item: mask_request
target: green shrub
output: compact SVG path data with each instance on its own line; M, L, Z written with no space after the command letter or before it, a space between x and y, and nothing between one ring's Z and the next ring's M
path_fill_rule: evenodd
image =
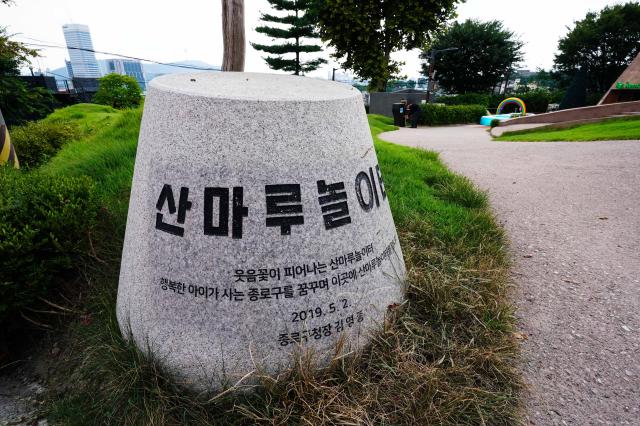
M490 121L490 126L492 129L499 126L500 124L500 120L498 119L494 119Z
M113 124L114 119L119 115L119 111L109 106L104 105L80 103L67 107L59 109L48 116L44 121L54 122L71 123L78 127L78 134L77 139L84 139Z
M530 90L526 92L512 95L515 97L517 97L523 100L527 108L527 112L536 113L543 113L547 112L549 104L552 98L552 94L550 91L543 89L536 89L534 90Z
M546 89L534 89L523 92L519 92L507 95L492 96L490 99L489 108L491 110L495 110L501 101L509 97L516 97L523 100L529 113L533 113L537 114L546 113L550 103L559 103L563 96L563 92L555 90L553 92ZM511 111L512 110L508 110L507 113Z
M110 106L117 109L133 108L139 106L142 101L142 93L139 85L134 77L112 73L105 76L99 79L99 87L93 99L94 103Z
M0 253L2 271L0 275L0 324L6 320L7 316L33 304L38 297L43 297L61 274L73 268L84 249L88 230L93 225L97 211L92 182L89 178L48 177L39 172L27 173L0 167Z
M488 108L489 104L490 96L485 94L477 93L466 93L468 94L453 95L441 96L437 98L437 103L442 103L446 105L482 105Z
M507 96L499 94L494 94L489 96L489 100L488 109L491 113L496 113L499 105L503 100L512 96Z
M598 103L602 98L605 94L605 92L597 92L591 93L593 92L588 92L586 96L586 105L589 106L597 105Z
M537 113L546 113L549 103L559 103L563 96L563 92L559 91L552 91L542 88L507 94L493 94L471 93L456 95L440 96L437 101L446 105L482 105L489 109L492 113L495 113L500 103L505 99L511 97L516 97L521 99L525 102L528 112ZM506 110L507 113L511 110Z
M486 107L482 105L448 105L426 104L421 106L422 112L420 118L420 123L424 125L434 126L441 125L460 124L479 123L481 117L487 114Z
M43 120L42 121L30 122L21 126L16 126L11 129L11 138L15 148L21 167L26 168L34 168L44 163L59 151L62 146L68 141L76 138L79 134L78 127L71 123L55 122Z

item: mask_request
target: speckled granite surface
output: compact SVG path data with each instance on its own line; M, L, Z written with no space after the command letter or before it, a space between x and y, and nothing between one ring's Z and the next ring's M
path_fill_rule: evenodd
M404 264L359 91L336 83L292 76L243 73L172 74L153 80L146 98L137 154L121 268L117 309L121 329L128 331L143 350L149 347L176 376L199 388L217 389L225 383L233 383L253 370L275 373L288 365L297 347L312 349L324 359L333 353L335 342L345 333L348 349L359 348L368 341L368 333L382 321L389 305L402 301Z

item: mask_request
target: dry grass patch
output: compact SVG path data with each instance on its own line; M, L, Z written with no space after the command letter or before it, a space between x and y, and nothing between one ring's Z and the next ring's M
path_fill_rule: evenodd
M171 380L159 364L122 340L114 313L124 218L119 207L104 223L96 255L102 261L86 267L93 295L84 308L92 321L79 321L70 327L67 360L60 370L74 386L51 396L48 412L50 418L63 424L197 424L243 425L256 424L424 425L428 424L511 425L520 423L520 378L514 367L518 350L513 334L513 309L508 300L508 258L502 233L487 206L486 196L466 180L448 171L433 153L395 146L378 140L379 132L392 129L387 119L371 116L370 123L409 274L406 303L398 307L375 334L372 343L360 353L334 359L326 369L314 370L313 355L298 356L290 370L276 377L263 377L253 393L194 394ZM65 165L57 163L58 171Z

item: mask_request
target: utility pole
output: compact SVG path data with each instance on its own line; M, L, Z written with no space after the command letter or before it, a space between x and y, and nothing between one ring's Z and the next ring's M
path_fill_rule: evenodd
M507 93L510 77L511 70L509 67L505 72L505 80L504 95L508 94Z
M429 58L428 84L427 89L427 103L434 103L436 97L433 94L435 87L435 70L436 50L432 48Z
M245 39L244 16L244 0L222 0L222 18L223 40L224 49L223 50L223 56L222 71L233 71L240 72L244 71L245 55Z
M332 68L332 81L335 81L335 73L337 69L336 68Z
M427 98L428 103L434 103L435 101L434 90L435 92L435 76L436 72L435 69L435 65L436 57L437 53L452 51L456 51L460 48L448 48L444 49L439 49L441 50L432 49L429 56L429 68L428 75Z

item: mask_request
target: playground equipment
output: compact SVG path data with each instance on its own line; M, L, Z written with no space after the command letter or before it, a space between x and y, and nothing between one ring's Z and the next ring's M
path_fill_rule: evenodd
M495 120L504 121L513 118L524 116L526 115L526 106L524 102L519 98L512 97L504 100L499 104L496 115L483 116L480 121L480 125L490 126L494 119ZM515 105L519 108L518 112L510 114L502 114L503 110L507 105Z
M497 115L501 115L502 112L505 106L513 104L517 105L520 109L520 116L525 116L526 114L526 106L524 102L519 98L512 97L504 100L499 104L497 111Z

